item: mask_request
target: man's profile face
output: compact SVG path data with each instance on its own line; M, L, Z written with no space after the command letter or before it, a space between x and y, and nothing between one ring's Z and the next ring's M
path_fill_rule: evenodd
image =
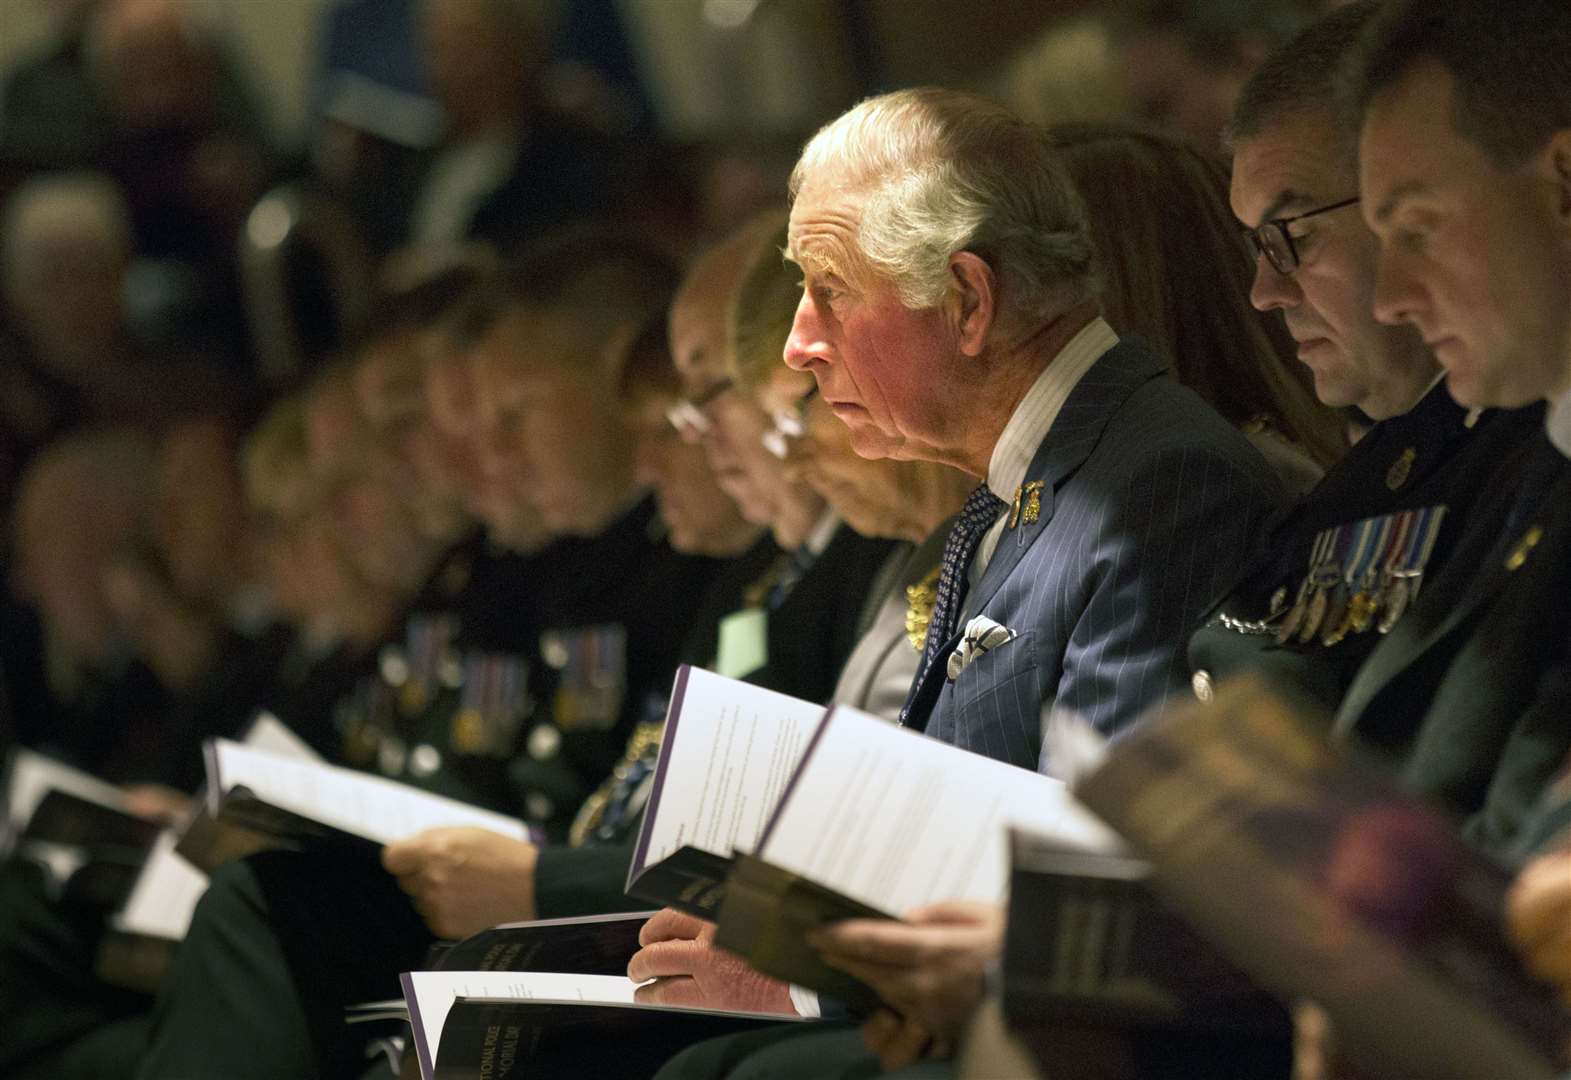
M1380 240L1380 270L1375 311L1384 321L1413 323L1447 372L1448 390L1463 405L1511 407L1556 395L1571 386L1571 243L1555 206L1562 195L1536 156L1520 169L1500 170L1475 143L1453 130L1453 76L1436 61L1422 61L1370 104L1361 137L1362 210Z
M635 476L639 483L653 489L661 519L666 523L673 548L684 553L718 556L732 555L745 548L758 531L743 518L735 502L719 487L703 447L684 440L668 421L666 408L675 402L653 394L628 407L628 422L633 432L635 448Z
M722 490L737 503L746 519L756 524L771 525L789 496L783 465L766 451L761 440L769 425L768 415L737 386L713 395L712 390L727 380L726 305L730 292L684 289L671 310L669 345L688 400L709 399L701 408L708 425L700 440L711 470Z
M537 513L542 524L552 534L596 533L605 524L596 516L603 510L608 488L617 482L612 459L622 439L613 437L622 427L593 353L596 347L563 315L517 310L504 317L476 350L476 384L481 427L485 433L481 445L482 466L491 481L502 484Z
M1280 274L1264 256L1257 256L1251 302L1262 311L1281 310L1302 362L1312 370L1317 397L1329 406L1358 406L1376 420L1402 412L1413 404L1411 386L1431 363L1414 332L1381 325L1372 312L1377 246L1353 205L1289 225L1301 263L1292 274ZM1235 148L1230 200L1235 217L1249 228L1337 203L1357 193L1357 177L1338 141L1330 111L1312 107L1285 114Z
M934 443L936 434L949 429L953 403L943 389L958 354L953 331L938 310L913 311L904 307L893 287L862 266L856 243L860 201L835 188L828 178L810 177L800 190L791 210L788 236L790 257L803 272L804 290L785 349L786 364L815 376L823 403L850 429L855 452L865 457L891 456L902 443Z

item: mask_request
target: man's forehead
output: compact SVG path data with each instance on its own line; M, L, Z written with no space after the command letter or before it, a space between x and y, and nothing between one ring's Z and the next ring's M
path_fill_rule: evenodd
M1451 119L1452 78L1440 64L1422 60L1392 85L1371 98L1360 137L1360 173L1367 200L1365 211L1371 221L1384 221L1409 197L1432 192L1436 180L1443 182L1457 174L1459 165L1481 162L1483 154L1454 131Z
M1315 108L1296 110L1272 120L1256 134L1240 141L1235 148L1230 198L1234 213L1246 226L1255 227L1268 220L1292 214L1353 195L1357 180L1329 110Z

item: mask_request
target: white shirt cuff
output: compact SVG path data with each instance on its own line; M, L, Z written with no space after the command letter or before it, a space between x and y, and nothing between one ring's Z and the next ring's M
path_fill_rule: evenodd
M804 1018L817 1019L822 1017L817 993L807 988L790 983L789 990L791 1002L797 1013Z

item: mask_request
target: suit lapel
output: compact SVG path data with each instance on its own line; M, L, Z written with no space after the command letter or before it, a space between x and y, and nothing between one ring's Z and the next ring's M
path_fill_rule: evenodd
M1107 422L1137 387L1166 371L1164 363L1143 348L1122 340L1094 363L1069 394L1027 470L1026 483L1041 482L1038 520L1028 523L1023 519L1014 527L1005 529L980 582L963 604L963 613L978 613L994 596L1053 518L1057 491L1087 458L1105 430ZM902 715L905 723L924 731L947 678L947 665L940 660L913 686ZM945 658L963 637L963 623L940 652ZM994 492L1007 501L1011 492Z
M1059 489L1089 456L1112 416L1137 387L1164 372L1164 365L1144 349L1122 341L1097 360L1071 392L1046 437L1042 441L1026 474L1025 484L1040 483L1040 510L1034 523L1026 521L1024 514L1016 526L1006 527L974 595L968 597L963 609L974 614L989 602L1052 520ZM996 492L1002 498L1009 499L1014 493Z

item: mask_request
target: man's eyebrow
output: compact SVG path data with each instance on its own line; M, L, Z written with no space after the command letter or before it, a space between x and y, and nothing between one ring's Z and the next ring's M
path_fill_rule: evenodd
M1411 196L1428 192L1428 183L1422 179L1414 179L1401 184L1388 193L1375 209L1374 216L1376 221L1384 222L1395 212L1401 202Z

